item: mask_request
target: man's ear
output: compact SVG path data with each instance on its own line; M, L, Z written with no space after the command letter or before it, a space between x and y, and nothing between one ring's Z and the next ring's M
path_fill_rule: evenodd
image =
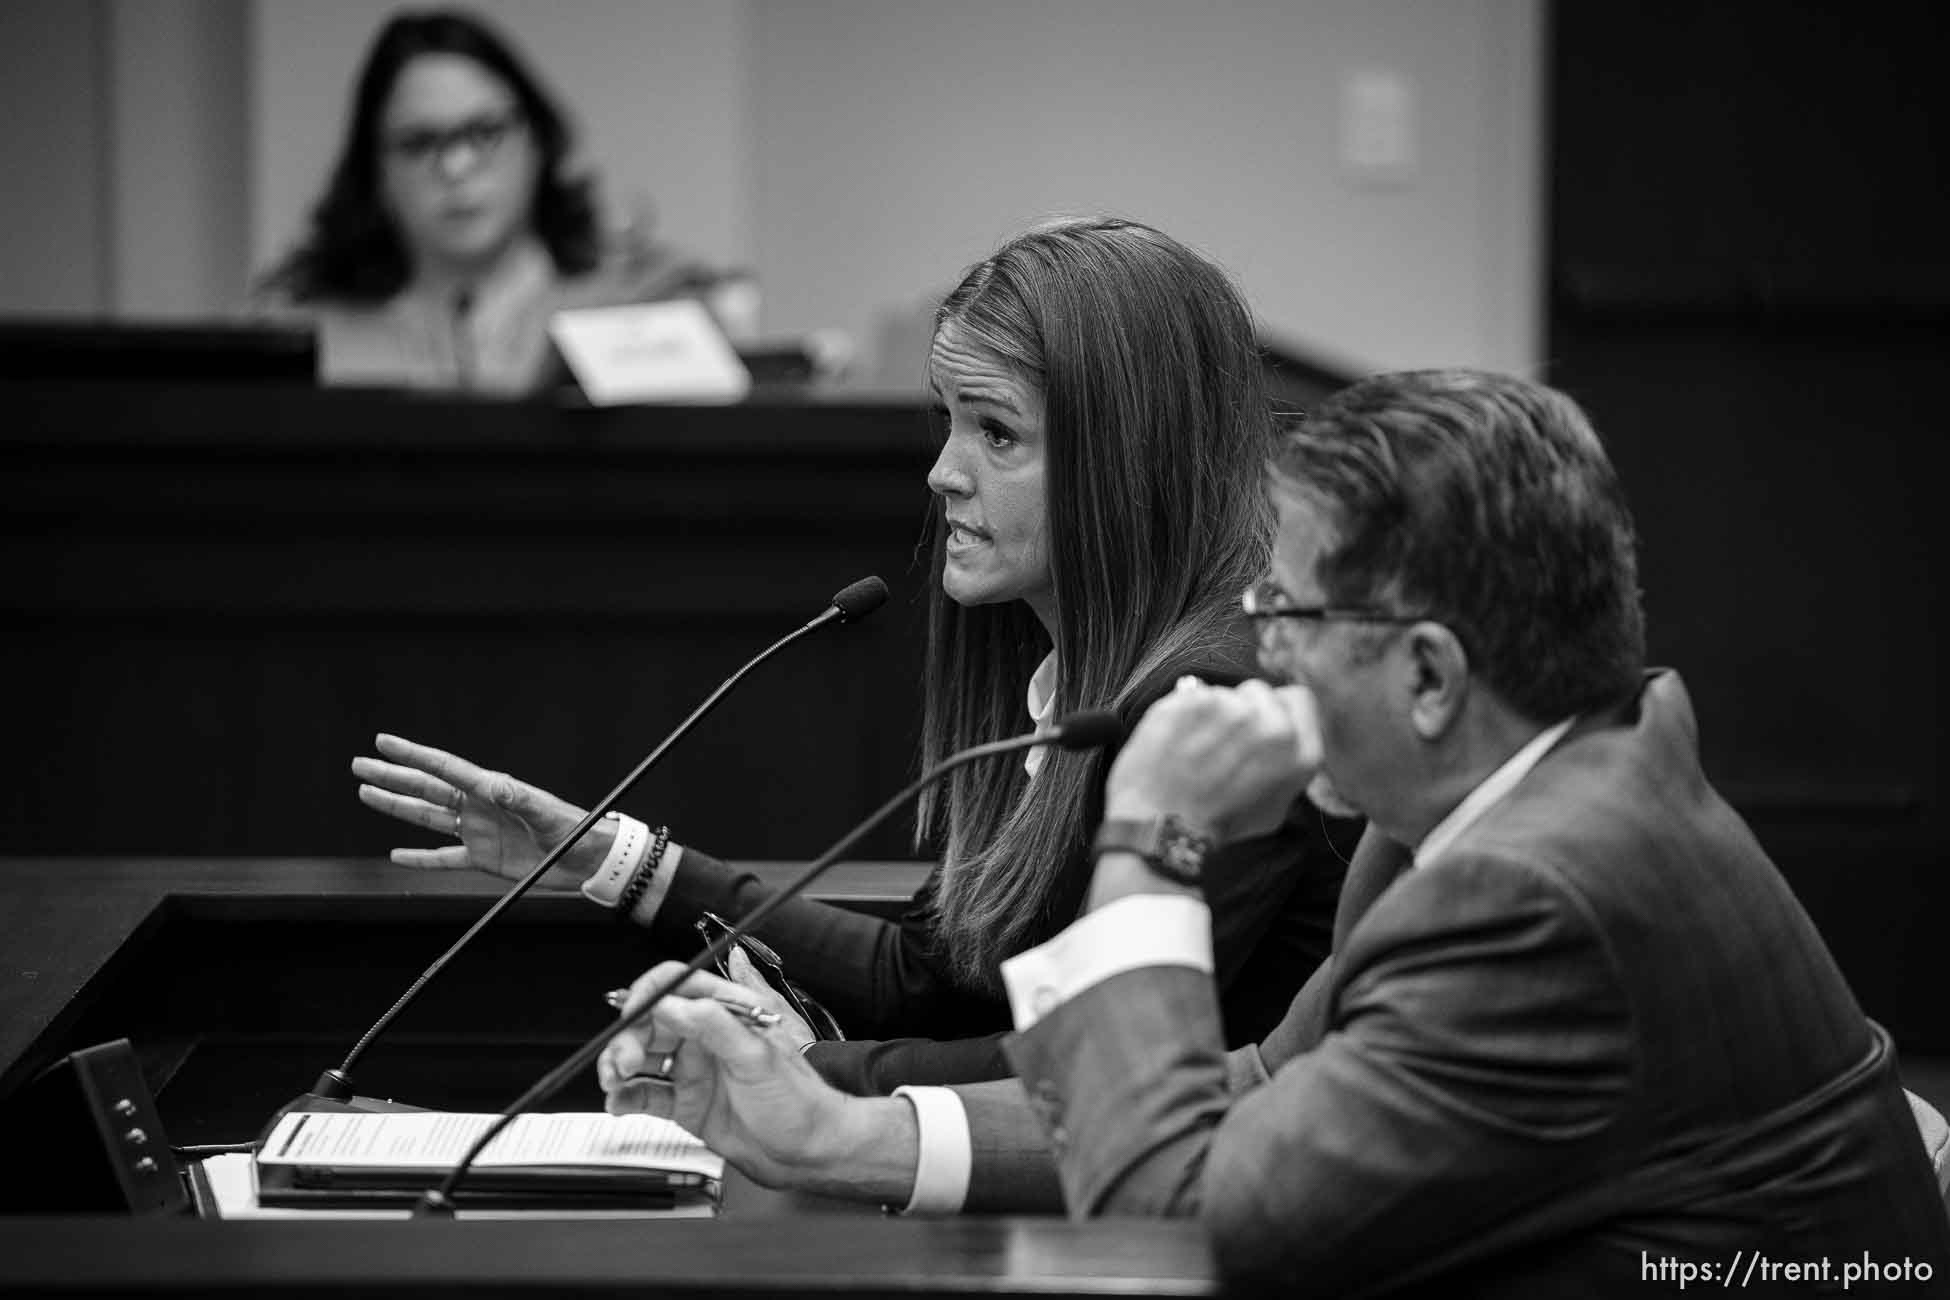
M1458 637L1447 626L1425 620L1411 625L1404 637L1407 660L1410 722L1421 739L1435 741L1448 733L1462 713L1469 686L1469 665L1466 651Z

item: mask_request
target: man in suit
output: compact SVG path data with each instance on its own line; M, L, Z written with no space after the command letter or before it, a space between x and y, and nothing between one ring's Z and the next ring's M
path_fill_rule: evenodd
M712 1003L673 997L656 1011L656 1031L613 1043L602 1074L619 1108L646 1095L624 1079L681 1033L663 1106L761 1181L866 1195L915 1209L1012 1209L1060 1197L1072 1214L1198 1215L1227 1273L1330 1293L1368 1293L1424 1284L1448 1293L1621 1295L1742 1275L1743 1289L1809 1284L1782 1263L1892 1266L1919 1295L1950 1287L1950 1227L1894 1070L1889 1039L1863 1015L1813 926L1750 832L1701 775L1692 707L1676 673L1645 670L1632 524L1611 466L1581 411L1563 394L1503 375L1442 371L1377 376L1334 396L1286 438L1269 473L1280 525L1269 578L1246 596L1267 668L1292 686L1187 687L1154 705L1113 765L1087 915L1003 968L1018 1031L1007 1048L1020 1081L837 1104L765 1041ZM1227 1056L1219 1036L1199 867L1212 844L1263 829L1304 789L1325 807L1353 804L1372 824L1347 881L1333 954L1268 1041Z

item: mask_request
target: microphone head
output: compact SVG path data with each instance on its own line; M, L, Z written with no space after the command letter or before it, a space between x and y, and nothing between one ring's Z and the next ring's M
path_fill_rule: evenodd
M850 584L832 597L830 605L837 609L843 622L852 622L865 617L884 603L888 596L888 587L878 576L870 576Z
M1107 710L1089 710L1075 713L1059 721L1056 727L1058 745L1067 750L1085 750L1114 745L1125 737L1125 727L1115 713Z

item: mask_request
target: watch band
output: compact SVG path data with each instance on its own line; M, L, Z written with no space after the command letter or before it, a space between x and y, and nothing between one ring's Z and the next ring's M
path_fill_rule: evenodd
M1201 884L1204 859L1214 847L1212 838L1193 829L1174 813L1151 818L1107 818L1101 823L1092 843L1091 860L1108 851L1128 851L1141 858L1154 872L1177 883L1194 886Z

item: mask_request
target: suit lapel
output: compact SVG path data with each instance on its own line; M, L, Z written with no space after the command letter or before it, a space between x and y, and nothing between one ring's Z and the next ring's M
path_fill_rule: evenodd
M1347 936L1374 903L1412 864L1412 855L1408 849L1389 839L1370 825L1364 832L1357 846L1344 881L1334 924L1333 951L1337 953L1344 951Z

